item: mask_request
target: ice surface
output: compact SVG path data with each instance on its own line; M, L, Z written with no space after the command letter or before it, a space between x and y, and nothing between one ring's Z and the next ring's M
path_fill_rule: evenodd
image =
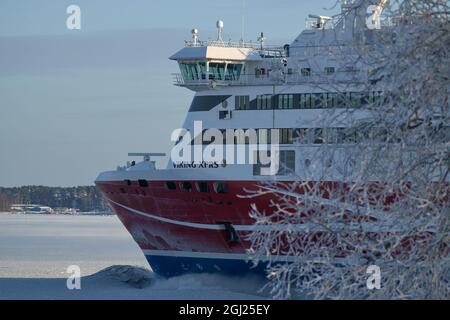
M185 300L197 299L201 300L212 299L224 300L233 299L237 300L264 299L268 297L258 292L261 287L262 283L260 278L245 277L231 277L214 274L192 274L166 279L159 277L149 270L138 267L122 265L117 265L106 268L95 274L81 278L81 290L69 290L66 285L66 278L0 278L0 299L81 299L85 300L96 299L154 299Z
M0 299L218 299L222 300L233 299L263 299L267 297L258 291L264 285L261 277L239 276L234 277L217 274L191 274L167 279L159 277L152 272L142 253L116 217L106 216L44 216L0 214ZM76 264L80 266L82 276L81 281L81 290L68 290L66 284L67 278L66 267Z

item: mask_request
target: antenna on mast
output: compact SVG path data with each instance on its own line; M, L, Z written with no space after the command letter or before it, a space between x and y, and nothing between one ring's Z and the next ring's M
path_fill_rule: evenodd
M198 45L199 41L198 29L195 28L191 30L193 45L196 46Z
M260 44L260 49L263 50L265 38L264 37L264 33L262 32L261 31L257 39L257 40Z
M245 13L246 5L245 0L242 0L242 9L241 26L241 41L244 42L245 32Z
M222 20L218 20L216 23L216 26L218 30L217 41L218 41L222 42L223 40L223 34L224 22Z

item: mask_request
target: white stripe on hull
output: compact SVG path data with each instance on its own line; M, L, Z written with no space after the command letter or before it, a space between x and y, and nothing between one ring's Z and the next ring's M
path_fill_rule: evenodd
M233 228L237 231L275 231L273 230L284 231L282 230L310 233L308 232L326 231L327 229L317 224L311 223L303 223L305 224L287 225L237 225L233 224ZM357 223L353 224L336 223L331 229L335 232L396 232L401 231L401 226L397 225L395 226L388 222L369 222L361 224ZM135 214L148 218L166 223L192 228L208 230L225 230L225 226L220 224L207 224L188 222L166 218L131 208L109 199L107 199L110 203L114 204Z

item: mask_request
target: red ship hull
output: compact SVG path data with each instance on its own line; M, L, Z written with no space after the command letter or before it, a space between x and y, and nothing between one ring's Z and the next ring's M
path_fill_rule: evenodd
M148 181L148 186L144 187L140 186L137 181L133 181L128 185L122 181L116 182L97 182L97 186L102 192L117 215L144 253L154 271L165 276L171 276L188 272L223 272L240 273L251 270L259 272L263 271L262 265L256 268L252 268L252 264L247 261L248 257L245 250L249 248L249 244L245 239L245 235L252 227L254 220L249 217L250 205L256 200L238 197L246 194L243 188L256 189L257 181L237 181L227 182L228 190L227 194L219 194L213 191L212 182L208 182L208 188L211 192L200 192L194 188L190 191L180 190L167 190L164 181ZM266 195L258 198L258 208L269 210L269 199ZM227 224L235 227L239 239L230 239L230 231L226 229Z
M270 203L274 195L268 194L254 198L242 197L248 194L248 190L258 190L258 181L226 181L227 193L216 193L211 180L207 182L207 191L200 192L195 186L195 181L189 182L192 187L189 191L180 189L180 181L172 181L176 188L170 190L164 181L146 181L142 184L137 181L124 181L96 181L97 186L102 192L117 215L142 250L154 271L164 276L171 276L193 272L217 272L241 274L249 271L263 273L265 269L264 261L254 268L247 253L251 243L245 238L254 227L255 222L249 215L252 205L256 205L259 211L270 214L274 210ZM343 258L350 248L339 248L342 254L337 258ZM332 239L328 238L324 245L335 246ZM282 261L289 261L290 256L277 256ZM324 189L333 188L334 183L329 181ZM308 241L320 241L309 234ZM370 224L375 218L364 216ZM392 197L384 200L391 203L396 200ZM327 193L322 193L323 199L327 199Z

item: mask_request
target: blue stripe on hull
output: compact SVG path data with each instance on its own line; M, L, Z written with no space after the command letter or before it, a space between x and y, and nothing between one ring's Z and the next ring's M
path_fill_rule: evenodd
M171 277L189 273L220 273L232 275L242 275L248 273L265 276L265 265L261 262L254 268L252 263L237 259L225 259L203 258L179 257L166 256L146 255L146 257L153 271L158 274L165 277Z

